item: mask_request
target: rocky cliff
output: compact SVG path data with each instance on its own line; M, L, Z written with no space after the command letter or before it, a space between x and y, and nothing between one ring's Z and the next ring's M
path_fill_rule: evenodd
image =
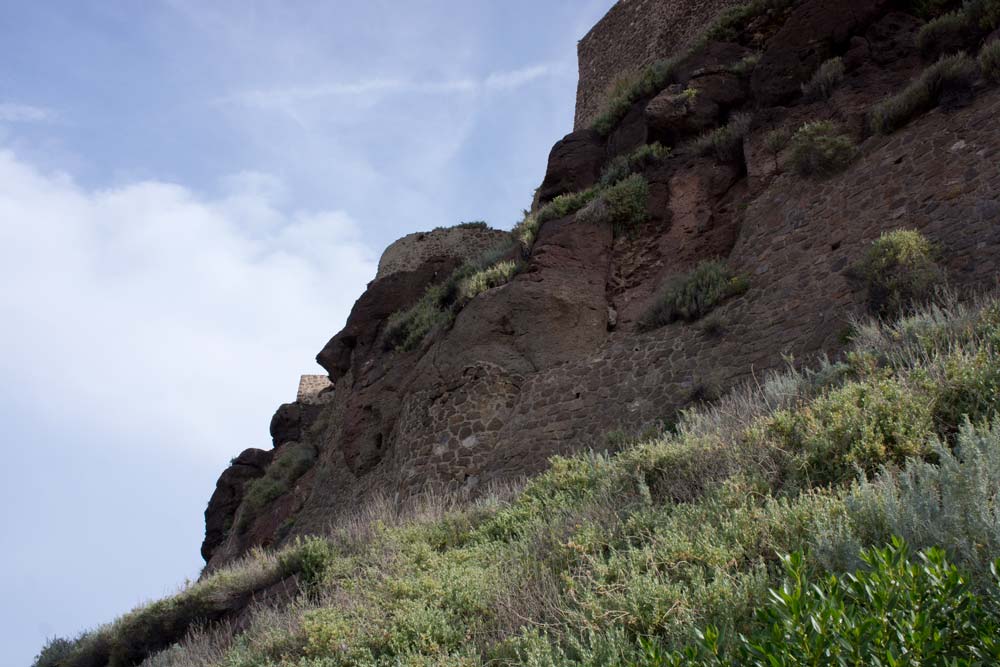
M410 236L387 249L376 278L357 302L344 328L316 356L332 383L317 396L281 406L271 422L272 451L247 450L223 473L206 512L205 557L211 570L257 545L274 545L316 531L369 498L387 496L398 505L431 486L473 496L492 483L538 473L556 453L614 448L624 435L669 427L678 412L791 359L803 360L840 349L851 317L865 310L867 294L851 269L870 241L895 228L917 229L937 245L951 282L963 288L995 284L1000 256L1000 132L995 131L1000 99L988 62L954 54L962 49L973 55L995 38L984 20L955 35L938 35L912 2L877 0L690 3L683 35L643 40L638 64L624 46L603 61L599 44L633 44L636 25L662 26L666 4L623 0L581 45L581 90L606 90L612 73L633 75L596 104L588 92L577 111L578 129L555 144L532 211L512 234L471 225ZM693 312L657 319L649 314L709 262L739 286Z

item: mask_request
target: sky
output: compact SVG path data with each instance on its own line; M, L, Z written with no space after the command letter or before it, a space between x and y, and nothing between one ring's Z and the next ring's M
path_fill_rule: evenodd
M0 230L0 531L0 665L28 665L47 637L74 635L173 590L199 574L204 509L219 473L245 447L269 447L268 423L277 405L294 399L299 374L321 372L313 356L342 325L375 270L381 249L404 234L474 219L510 229L542 179L549 147L572 128L576 81L576 44L614 0L272 0L42 0L0 3Z

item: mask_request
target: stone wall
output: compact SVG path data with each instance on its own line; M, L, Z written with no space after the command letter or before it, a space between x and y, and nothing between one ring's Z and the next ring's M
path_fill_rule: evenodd
M578 44L579 75L574 130L586 128L600 112L610 91L618 79L639 72L647 65L675 54L689 46L700 34L706 25L727 7L743 4L746 0L619 0Z
M664 420L702 394L722 390L783 365L787 354L802 361L839 347L851 314L862 314L864 294L848 280L847 269L882 232L902 227L918 229L941 246L954 283L966 287L996 287L1000 258L1000 138L990 121L1000 113L1000 91L992 91L972 108L949 116L935 111L894 136L871 138L864 147L864 157L846 174L818 183L790 175L781 176L748 207L730 263L751 279L751 290L714 313L722 333L708 333L699 325L675 324L647 334L624 333L610 337L597 353L526 377L489 364L474 365L446 390L412 394L395 431L395 458L382 462L382 482L404 496L434 482L454 489L539 472L551 455L607 446L610 431L636 432L651 423Z
M414 233L400 239L388 246L380 258L376 280L397 272L415 270L432 257L456 257L466 259L472 259L510 238L509 232L487 228L465 227L450 227L427 232Z
M297 394L296 401L303 403L317 403L321 402L320 393L327 389L333 387L327 375L301 375Z

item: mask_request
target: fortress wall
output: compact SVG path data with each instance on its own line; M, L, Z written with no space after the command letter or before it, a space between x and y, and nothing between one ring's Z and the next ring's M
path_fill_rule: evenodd
M579 79L578 84L574 130L584 129L600 113L604 101L616 81L624 76L640 72L647 65L680 52L692 43L708 23L727 7L742 4L746 0L619 0L578 44Z

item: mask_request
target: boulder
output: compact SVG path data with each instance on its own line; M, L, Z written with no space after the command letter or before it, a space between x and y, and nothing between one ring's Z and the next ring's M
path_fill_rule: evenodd
M720 106L709 97L694 89L686 89L683 85L678 84L670 86L650 101L645 110L645 119L652 137L668 144L676 144L685 136L700 134L717 124L720 113Z
M430 258L413 271L401 271L390 274L369 284L367 289L356 302L348 318L345 328L331 339L317 355L316 360L329 374L331 381L335 382L352 370L352 359L368 357L386 319L395 312L409 307L419 299L430 285L448 277L463 261L461 257L441 256Z
M614 157L622 154L626 154L647 143L648 139L648 130L644 113L646 101L640 101L633 105L608 137L607 146L607 153L609 157Z
M554 145L550 152L546 174L537 194L538 205L543 205L560 195L585 189L595 184L600 176L602 166L605 160L605 143L603 137L595 130L585 129L568 134Z
M202 557L208 562L217 548L224 540L232 523L237 509L242 501L247 483L252 480L263 476L273 457L273 452L251 448L242 452L220 476L204 514L206 526L205 536L201 549Z
M828 0L806 0L795 9L780 30L769 42L751 77L751 86L754 97L760 106L777 106L799 95L801 87L822 63L833 55L838 47L846 46L852 36L862 33L875 21L883 15L890 4L890 0L841 0L833 3Z
M270 423L270 432L274 448L288 442L297 442L301 440L303 433L313 422L321 410L321 405L294 402L284 404L279 407L273 416Z

